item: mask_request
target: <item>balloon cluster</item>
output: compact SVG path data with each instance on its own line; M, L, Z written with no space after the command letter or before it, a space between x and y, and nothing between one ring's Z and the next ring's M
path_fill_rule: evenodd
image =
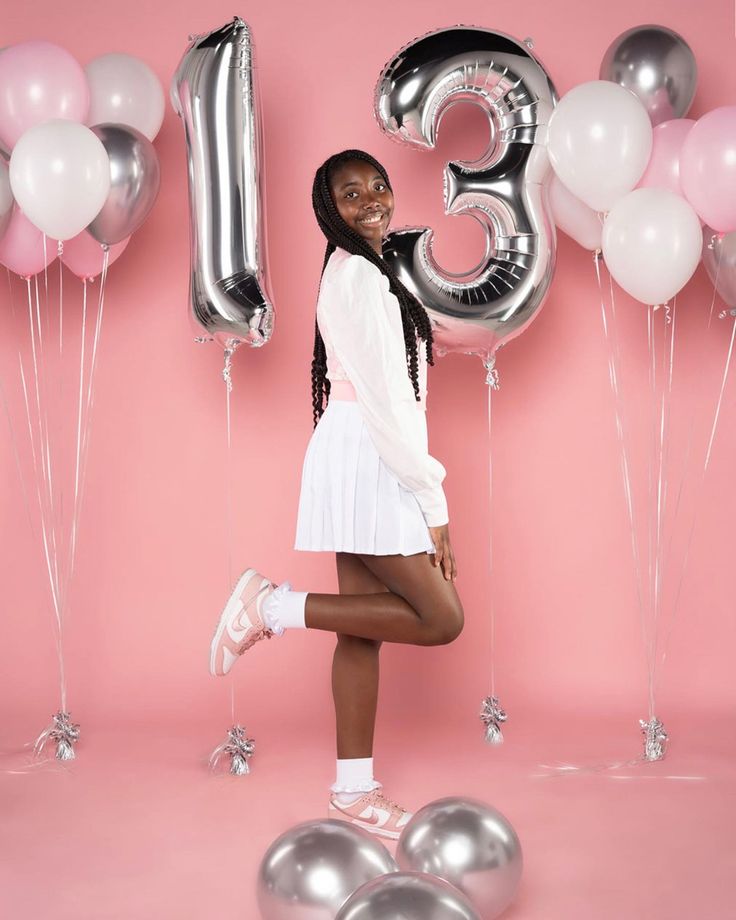
M5 48L0 55L0 228L0 264L25 278L44 270L58 255L71 271L83 280L101 273L106 252L108 265L123 252L132 233L143 223L155 201L159 186L159 162L152 143L161 125L164 111L164 94L158 78L144 62L125 54L107 54L94 59L84 69L66 49L47 41L29 41ZM45 236L59 242L57 247L46 246Z
M393 920L443 920L449 916L459 920L491 920L501 914L514 898L522 872L522 853L518 836L506 818L494 808L478 800L450 797L430 802L412 816L397 842L396 861L374 835L346 822L331 820L305 822L284 832L270 845L259 867L257 887L258 901L263 920Z
M636 299L651 306L665 303L686 285L704 253L713 253L713 240L736 230L736 105L719 107L695 120L685 118L694 96L698 71L693 53L682 37L664 27L649 25L630 29L612 42L601 64L600 79L579 85L563 96L550 121L547 147L555 175L550 186L550 202L556 225L586 249L601 252L615 281ZM727 269L721 280L722 293L732 295L736 280ZM713 258L703 259L711 272Z

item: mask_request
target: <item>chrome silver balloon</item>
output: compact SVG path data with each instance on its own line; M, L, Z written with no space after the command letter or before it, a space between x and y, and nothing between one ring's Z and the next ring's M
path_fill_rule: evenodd
M237 16L231 23L204 35L193 37L172 79L171 102L183 121L188 159L191 257L191 304L194 317L206 333L229 349L243 342L261 347L271 336L274 318L267 261L261 111L251 28Z
M679 34L663 26L645 25L627 30L614 40L605 53L600 69L600 78L614 82L633 92L646 107L653 125L669 120L682 117L688 112L695 94L697 82L697 64L691 48Z
M480 801L456 797L449 797L429 803L416 812L403 831L397 846L396 858L401 869L429 873L448 881L468 897L484 920L493 920L511 903L517 890L522 872L523 862L520 841L510 822L494 808Z
M345 822L336 820L316 820L297 825L284 833L273 842L262 859L257 878L257 897L262 920L333 920L339 908L355 890L366 882L397 869L394 859L375 836Z
M429 32L401 48L383 69L375 88L375 117L388 138L417 149L434 149L442 115L452 105L464 100L480 106L489 119L491 140L478 160L447 162L444 173L444 203L448 215L470 215L480 222L485 234L485 253L479 264L458 275L441 268L432 252L433 229L423 227L400 228L389 235L384 246L384 258L389 261L403 283L424 305L433 323L437 352L460 351L489 359L498 347L523 331L541 308L553 275L556 247L555 229L549 207L547 185L551 175L546 146L546 128L558 97L548 74L526 45L506 35L478 27L460 26Z
M423 873L407 872L398 872L376 878L360 887L338 911L335 920L416 920L481 920L481 916L465 896L450 884L441 879Z
M110 159L111 185L106 201L98 215L87 228L89 232L99 243L110 245L120 242L128 237L140 227L148 215L157 197L160 183L160 171L158 157L150 140L135 128L121 124L105 123L91 127L92 132L100 139Z
M703 229L703 244L702 259L708 275L722 299L731 308L736 307L736 232L725 234L719 233L706 226Z

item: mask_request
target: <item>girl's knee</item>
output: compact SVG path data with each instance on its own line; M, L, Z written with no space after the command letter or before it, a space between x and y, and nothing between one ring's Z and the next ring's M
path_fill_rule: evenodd
M440 645L449 644L459 637L463 629L464 623L464 613L462 607L458 604L445 609L432 623L428 630L428 645Z

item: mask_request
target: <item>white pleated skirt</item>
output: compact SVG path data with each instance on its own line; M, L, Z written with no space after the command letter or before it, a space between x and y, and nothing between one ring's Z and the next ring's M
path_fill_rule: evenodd
M331 399L313 432L307 447L303 465L294 548L298 550L363 553L377 555L433 553L435 548L416 497L400 483L378 454L356 401Z

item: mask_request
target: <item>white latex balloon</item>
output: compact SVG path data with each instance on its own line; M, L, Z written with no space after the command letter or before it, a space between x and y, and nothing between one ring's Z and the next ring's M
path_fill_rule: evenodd
M569 190L595 211L608 212L617 200L634 188L647 167L652 147L652 126L645 107L631 91L609 81L591 81L575 87L562 98L552 114L548 130L548 150L551 163L558 177Z
M557 175L553 175L549 186L549 201L555 225L584 248L592 252L601 248L602 222L599 214L591 209L564 186Z
M34 126L25 132L16 143L10 160L10 183L16 201L30 221L52 239L65 240L77 235L96 217L106 200L111 182L109 158L101 141L90 129L78 123L65 120L50 120Z
M93 126L105 123L121 124L135 128L152 141L158 133L162 123L165 107L164 92L158 77L145 62L133 56L119 53L109 53L96 58L89 62L85 69L90 89L90 106L87 124Z
M683 199L668 189L653 187L633 190L615 204L605 220L602 237L602 251L607 266L614 280L634 298L646 304L656 305L665 303L683 288L694 272L700 260L702 245L702 233L700 221L694 209Z

